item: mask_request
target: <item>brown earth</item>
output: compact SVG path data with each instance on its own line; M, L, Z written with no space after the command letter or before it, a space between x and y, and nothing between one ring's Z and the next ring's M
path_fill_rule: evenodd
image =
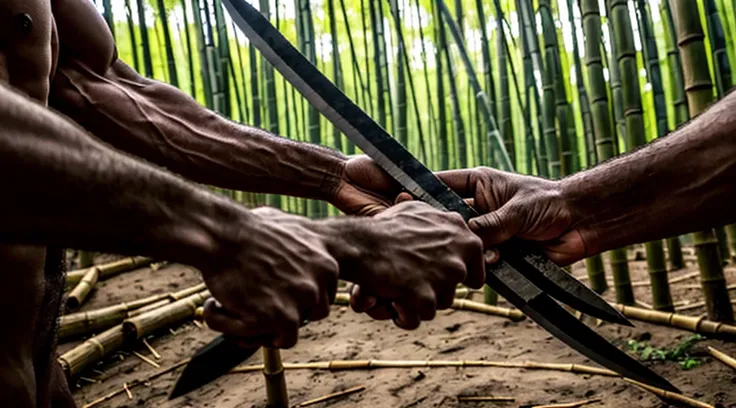
M562 372L499 368L414 368L339 372L296 370L287 372L287 383L292 404L356 386L366 386L365 390L344 398L318 404L314 407L516 407L577 401L590 398L601 399L589 407L657 407L666 406L655 397L617 378L572 374ZM352 359L419 360L481 360L595 364L573 351L528 320L514 323L502 318L461 311L444 311L414 332L405 332L385 322L377 322L336 305L327 319L309 324L301 330L298 346L282 352L284 362L305 362ZM96 407L265 407L264 379L260 373L231 374L174 401L166 401L181 368L132 389L132 400L124 393ZM690 396L711 404L736 408L736 372L708 356L706 346L710 345L736 357L736 344L715 340L697 342L693 352L704 364L686 371L675 362L646 363ZM123 274L100 283L83 310L91 309L192 286L200 281L198 271L182 265L169 265L155 272L147 268ZM76 400L80 406L158 370L130 353L130 349L115 354L72 381ZM164 368L188 357L218 334L207 329L187 324L148 340L163 357L157 362ZM658 348L671 349L690 337L691 332L636 322L636 329L606 324L595 330L623 349L628 340L651 337L648 343ZM672 286L674 301L701 300L701 291L682 287L698 283L696 278ZM498 395L515 397L515 403L458 402L456 395ZM637 261L631 263L633 281L647 279L645 262ZM648 287L635 288L637 298L650 304L651 296ZM671 278L696 270L691 258L687 270L672 272ZM726 268L729 282L736 283L736 267ZM574 265L575 276L585 275L583 264ZM141 343L135 350L150 357L150 353ZM261 363L260 353L249 360L249 364ZM60 352L69 349L74 343L60 345ZM701 308L687 313L699 314L705 311Z

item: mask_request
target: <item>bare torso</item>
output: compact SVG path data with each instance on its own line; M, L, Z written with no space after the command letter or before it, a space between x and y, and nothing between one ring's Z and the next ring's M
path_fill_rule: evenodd
M0 310L6 311L0 341L0 399L4 405L22 408L29 407L61 407L74 406L56 361L54 340L55 322L58 317L63 280L58 250L25 246L0 246L0 264L10 272L0 288ZM41 103L48 105L55 92L63 92L63 86L53 83L58 69L68 62L82 63L93 70L104 71L112 61L115 53L113 39L90 0L0 0L0 80Z

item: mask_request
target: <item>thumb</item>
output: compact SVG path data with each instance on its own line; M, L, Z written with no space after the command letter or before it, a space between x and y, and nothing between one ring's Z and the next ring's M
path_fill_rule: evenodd
M513 212L509 211L507 207L503 207L496 211L474 218L469 221L469 226L472 231L482 239L485 248L494 247L510 239L518 232L518 228L511 216Z

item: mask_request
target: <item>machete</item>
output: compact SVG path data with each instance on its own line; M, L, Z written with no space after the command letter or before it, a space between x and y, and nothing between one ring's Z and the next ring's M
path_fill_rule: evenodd
M265 58L316 108L351 140L408 191L421 200L437 208L460 213L466 221L478 216L477 212L449 188L344 94L281 35L273 25L245 0L222 0L233 20ZM611 344L587 326L576 319L556 303L551 296L579 310L602 319L630 325L629 321L595 293L557 266L530 244L511 240L500 247L501 261L487 267L486 283L546 330L575 350L604 366L626 377L667 390L678 391L672 384ZM223 335L197 353L183 373L175 387L176 395L187 393L222 375L255 353L257 349L235 349L235 345Z

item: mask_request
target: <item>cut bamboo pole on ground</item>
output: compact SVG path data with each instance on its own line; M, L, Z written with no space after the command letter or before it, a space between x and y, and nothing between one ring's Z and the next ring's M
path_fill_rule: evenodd
M652 393L665 400L677 403L679 405L697 408L715 408L714 406L683 395L667 391L626 378L625 380L643 389Z
M707 335L711 335L725 338L731 340L736 340L736 326L731 325L724 323L707 320L704 316L698 317L666 312L657 311L622 305L614 305L628 318L655 324L673 327Z
M197 307L203 304L206 299L210 297L210 291L206 290L199 293L194 294L166 305L157 309L151 310L136 316L128 319L123 322L123 328L127 340L131 341L140 339L161 329L169 327L187 320L194 318Z
M67 297L66 302L66 309L72 311L77 310L86 300L94 287L97 283L100 276L99 268L95 267L90 267L83 277L71 291Z
M591 404L600 402L602 400L597 398L595 399L590 399L572 402L566 403L559 403L538 405L534 405L528 408L576 408Z
M525 315L520 310L488 305L483 303L462 299L454 299L452 306L453 309L472 311L496 316L505 317L513 321L519 321L525 319ZM350 301L350 295L340 293L336 295L334 302L335 305L349 305Z
M119 349L124 343L123 326L120 324L109 329L102 333L91 338L63 354L57 359L68 378L70 378L78 374L86 367L100 360L109 354Z
M506 396L457 396L458 402L515 402L515 398Z
M141 313L147 311L147 306L161 306L202 291L206 289L205 284L200 284L193 287L187 288L178 292L155 295L140 299L115 305L93 310L65 315L60 318L58 334L59 340L64 340L76 336L86 335L103 330L120 323L127 318L132 317L137 313Z
M345 390L333 393L320 397L306 401L305 401L294 406L294 408L299 408L308 406L323 402L328 401L339 398L365 390L366 386L357 386Z
M288 370L297 370L301 369L337 371L346 370L363 370L405 368L481 367L512 368L517 368L535 370L545 370L567 372L577 374L610 376L619 378L618 374L608 369L578 364L551 363L531 362L486 361L482 360L365 360L334 360L330 361L303 363L283 363L283 369ZM263 371L263 364L257 364L237 367L230 371L230 374Z
M142 257L131 257L104 264L96 265L91 268L97 268L99 271L99 279L102 280L123 272L129 271L142 266L149 265L154 261L150 258ZM77 283L86 275L90 268L88 268L68 272L66 276L66 286L69 287Z
M709 353L715 358L720 361L724 364L735 370L736 370L736 359L714 348L709 346L708 349Z

